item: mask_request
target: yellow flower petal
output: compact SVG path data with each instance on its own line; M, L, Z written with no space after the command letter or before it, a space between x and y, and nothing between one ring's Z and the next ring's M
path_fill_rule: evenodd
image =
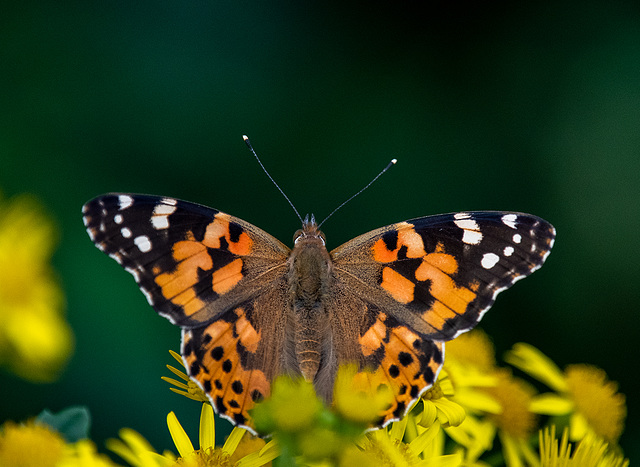
M260 467L270 462L279 456L280 452L280 449L276 441L272 440L263 447L260 451L249 454L240 459L234 467Z
M434 402L434 404L438 410L438 414L437 418L442 425L456 426L461 424L466 417L466 413L463 407L456 403L445 398L442 398Z
M527 373L556 391L564 392L568 389L563 372L559 369L555 363L540 351L531 345L524 343L518 343L513 346L511 351L507 352L504 359L508 363Z
M222 450L230 455L232 455L240 442L246 431L247 430L239 427L234 427L234 428L226 440L222 448Z
M574 408L574 403L565 397L551 393L545 393L533 397L529 407L530 410L535 413L549 415L565 415L570 413Z
M213 409L211 405L207 403L203 403L202 405L199 428L199 437L200 449L215 448L215 426Z
M472 391L466 390L460 390L462 391L457 391L455 396L454 401L473 412L483 412L497 414L499 414L502 410L501 404L488 394L476 390Z
M421 453L425 450L428 445L432 443L439 431L439 426L434 424L428 428L410 443L409 444L411 450L415 453Z
M178 451L182 457L186 457L194 451L194 448L186 433L180 424L174 412L172 410L167 416L167 423L171 436Z

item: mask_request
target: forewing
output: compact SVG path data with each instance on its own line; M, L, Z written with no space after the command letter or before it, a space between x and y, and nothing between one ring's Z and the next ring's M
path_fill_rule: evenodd
M343 245L332 252L335 274L345 286L365 301L376 304L389 316L416 332L436 340L448 340L474 327L494 301L497 294L540 267L549 253L555 239L555 230L549 223L535 216L520 213L481 211L423 217L385 227L361 236Z
M197 327L214 320L236 305L250 299L269 287L286 273L286 259L290 250L267 233L246 222L211 208L171 198L153 196L115 193L97 197L83 206L84 221L90 237L97 247L114 259L126 270L133 275L140 288L156 311L181 327Z

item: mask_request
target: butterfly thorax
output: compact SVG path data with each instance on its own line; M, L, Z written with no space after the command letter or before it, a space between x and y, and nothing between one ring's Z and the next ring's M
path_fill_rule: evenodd
M327 311L324 307L325 297L329 289L331 273L331 258L325 246L324 235L320 230L312 217L310 222L306 218L301 230L296 232L295 245L289 259L289 281L290 305L288 321L294 323L293 330L287 337L290 342L284 343L293 351L291 357L296 361L284 363L286 367L302 374L308 380L312 382L320 367L322 347L326 342L328 334L328 324Z

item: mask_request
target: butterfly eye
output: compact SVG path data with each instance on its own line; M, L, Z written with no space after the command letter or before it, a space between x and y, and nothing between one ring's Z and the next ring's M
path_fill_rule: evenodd
M301 228L294 233L293 238L294 244L298 242L298 241L303 235L303 231Z

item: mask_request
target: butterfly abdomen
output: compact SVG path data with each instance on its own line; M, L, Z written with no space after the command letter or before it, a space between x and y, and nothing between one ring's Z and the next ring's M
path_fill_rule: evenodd
M290 320L295 323L295 331L291 336L296 361L293 366L309 381L313 381L319 369L321 361L323 344L328 337L329 330L327 312L324 307L325 297L329 288L330 270L330 258L322 240L315 236L300 238L291 254L289 261L289 288L291 299Z

